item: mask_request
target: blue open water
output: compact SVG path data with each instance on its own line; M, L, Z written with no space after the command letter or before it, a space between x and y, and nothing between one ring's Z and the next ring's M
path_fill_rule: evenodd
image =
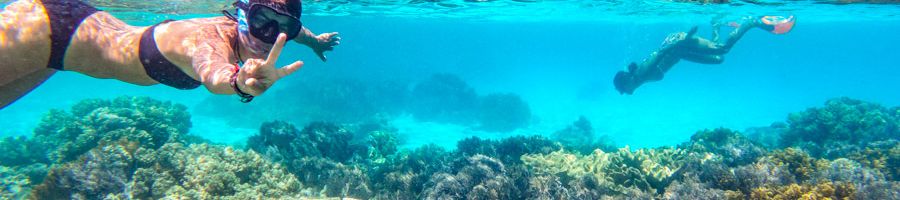
M663 81L645 84L633 95L619 95L612 85L612 76L629 62L641 60L657 49L666 35L700 25L700 36L709 36L709 19L702 15L647 16L648 21L639 21L636 16L604 15L614 19L575 19L530 16L522 20L479 18L467 16L434 17L351 13L347 16L334 16L322 11L304 16L304 24L316 32L339 31L344 41L329 57L329 63L320 62L307 48L291 44L279 64L301 59L307 63L300 72L283 80L289 82L313 76L329 76L408 80L420 80L434 73L452 73L468 82L478 93L507 92L519 94L531 106L535 123L518 134L545 134L561 128L583 115L591 119L598 134L607 134L619 143L638 147L676 144L685 140L696 130L720 127L742 129L784 120L787 114L820 104L829 98L847 96L888 105L900 105L900 85L896 81L900 59L894 50L900 43L900 20L892 18L870 19L866 16L848 15L836 20L837 13L804 16L799 14L796 28L787 35L773 35L760 30L751 30L736 46L721 65L703 65L683 61L673 68ZM52 108L65 108L85 98L109 98L122 95L149 96L193 106L209 95L205 90L180 91L162 86L141 87L110 80L98 80L71 71L58 74L27 96L0 112L5 135L28 135L45 111ZM223 141L238 140L255 132L255 128L244 129L225 126L214 119L194 114L194 131L215 141L219 137L228 137ZM123 18L146 19L146 21L132 20L133 24L153 24L152 20L216 15L131 14L122 12ZM459 139L478 132L439 139L426 136L414 137L426 141L409 141L414 144L434 142L451 146ZM897 6L886 5L874 8L898 12ZM773 14L792 14L771 8ZM430 130L413 130L419 134ZM827 8L840 6L822 5Z
M305 46L289 44L277 65L303 60L306 64L299 72L278 82L269 93L238 109L230 109L237 98L214 98L204 89L182 91L163 86L137 86L113 80L100 80L73 72L59 72L31 93L0 111L0 136L31 135L49 109L66 109L87 98L110 99L121 96L144 96L186 105L192 116L190 132L213 142L243 147L249 137L258 133L261 122L284 120L302 128L306 122L333 119L279 112L291 108L307 108L295 100L314 98L292 91L298 88L326 88L331 82L318 80L341 79L357 80L365 84L381 81L407 82L407 90L435 74L452 74L464 81L479 95L510 93L520 96L531 111L527 126L510 131L493 132L454 123L419 120L409 112L401 112L386 119L402 138L401 148L411 149L431 143L450 149L455 148L459 140L473 136L496 139L519 135L550 136L583 116L589 120L596 135L609 137L616 145L643 148L677 145L688 141L696 131L722 127L741 130L785 121L790 113L803 111L837 97L848 97L891 107L900 106L900 53L900 6L893 4L862 4L846 5L822 4L815 1L770 1L784 5L761 5L738 3L722 5L657 1L493 1L487 2L453 1L404 2L386 1L318 1L305 4L303 24L315 32L340 32L341 45L328 54L329 62L322 62ZM632 95L620 95L611 84L614 74L631 62L638 62L657 49L668 34L700 26L697 36L710 37L710 20L720 15L723 21L734 21L744 15L795 15L799 21L790 33L778 36L758 29L749 31L725 57L725 62L716 66L681 61L666 74L664 80L645 84ZM162 7L140 4L121 6L114 2L92 1L134 25L150 25L162 20L218 16L219 1L201 1L195 4L176 1L162 1ZM391 104L408 105L387 95L375 107ZM318 111L338 116L356 111L342 109ZM339 99L335 100L364 104L373 99ZM732 29L723 25L723 38ZM350 90L346 93L363 93L372 92Z

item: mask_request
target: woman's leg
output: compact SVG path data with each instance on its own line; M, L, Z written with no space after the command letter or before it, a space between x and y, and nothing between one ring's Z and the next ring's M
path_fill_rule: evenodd
M12 103L28 93L45 81L54 74L57 70L46 68L24 76L20 78L5 85L0 85L0 109L4 108L8 105Z
M4 107L30 91L53 74L55 70L47 68L51 48L49 19L46 14L42 5L33 0L19 0L9 4L0 11L0 108Z
M721 64L724 60L723 56L721 55L707 54L701 54L688 53L680 55L680 58L686 60L693 62L704 64Z

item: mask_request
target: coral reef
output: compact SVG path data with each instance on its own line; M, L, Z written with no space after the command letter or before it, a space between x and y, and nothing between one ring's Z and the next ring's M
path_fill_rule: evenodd
M678 149L666 148L632 151L627 147L619 149L617 152L607 153L597 149L592 155L582 156L559 151L544 155L533 154L522 156L523 163L534 173L538 175L563 175L572 181L567 185L584 185L588 188L570 188L569 191L587 191L577 193L600 194L627 194L633 188L654 193L662 193L685 162L686 152ZM587 197L599 197L594 194Z
M32 198L39 199L122 199L126 198L151 199L254 199L263 197L276 199L291 198L298 198L303 196L300 182L278 165L266 160L257 154L228 148L202 144L186 147L179 143L169 143L157 150L141 148L137 143L123 140L115 144L100 146L80 157L78 162L70 162L54 168L43 182L31 191Z
M679 147L698 153L710 153L722 160L727 165L732 167L751 163L756 161L757 158L766 154L766 150L743 136L739 133L726 128L720 128L712 130L706 130L700 131L691 136L690 142L684 143Z
M479 109L478 125L480 129L495 132L509 132L521 128L527 127L531 119L531 112L528 104L521 99L518 95L509 93L503 94L497 93L499 94L490 94L481 98Z
M353 135L345 129L335 124L330 123L318 122L311 123L299 131L291 124L282 121L267 122L261 126L259 135L252 136L248 140L247 148L261 153L276 160L293 160L305 157L321 157L331 159L340 162L348 162L351 158L366 154L362 151L366 150L362 145L350 144Z
M785 166L798 182L806 181L811 179L814 173L828 166L827 160L813 158L804 151L792 148L787 148L783 150L777 150L763 158L762 157L760 162L770 163L776 166Z
M318 157L304 157L293 161L287 164L289 171L297 177L301 182L306 184L313 190L319 191L320 195L324 196L339 197L346 197L366 199L372 196L372 191L369 185L369 179L366 174L361 165L346 165L326 158Z
M559 143L549 140L542 136L535 135L531 136L523 136L518 136L508 137L498 141L494 140L484 140L477 137L472 137L461 140L457 143L457 149L456 153L461 157L466 157L473 156L478 154L500 159L503 163L514 164L520 163L520 156L527 154L544 154L559 150L563 147Z
M750 196L749 196L751 200L761 200L765 199L770 200L784 200L807 199L851 199L856 191L853 185L847 184L826 182L815 185L811 185L803 184L804 185L793 184L785 186L769 187L763 187L754 189Z
M417 119L424 121L443 122L467 125L477 122L479 99L474 89L460 78L454 75L448 74L436 74L416 84L409 95L416 98L410 99L407 111Z
M522 198L520 193L514 185L512 179L508 176L506 168L503 163L498 160L482 155L476 155L466 158L466 163L460 168L454 170L456 174L446 173L439 173L434 175L429 182L425 194L426 199L518 199Z
M439 146L430 144L411 150L401 150L396 154L391 156L385 163L378 165L373 169L371 178L378 192L378 199L421 199L425 197L421 195L425 189L425 184L430 180L432 175L441 172L448 172L450 169L451 157L451 153Z
M724 128L697 131L690 140L676 146L637 149L617 148L596 137L590 122L583 117L547 138L539 135L510 137L494 140L471 137L458 142L455 150L449 150L433 144L411 149L401 148L397 131L383 118L361 117L350 123L311 122L301 129L285 121L263 122L259 134L248 139L245 150L213 145L188 134L190 116L184 106L145 98L123 97L112 100L84 100L68 111L52 110L44 117L33 136L0 138L0 187L0 199L298 199L307 198L394 199L863 199L900 199L900 142L896 134L900 110L845 98L830 100L825 106L790 115L787 123L776 123L768 127L748 129L746 135ZM453 90L461 94L471 89L455 76L438 77L421 87ZM491 123L504 130L516 129L504 122L486 122L454 114L457 110L434 116L448 120L467 119L484 129ZM505 96L496 102L509 102Z
M675 181L667 187L663 196L663 199L671 200L680 199L703 200L711 200L732 199L736 200L741 198L732 191L731 196L727 195L725 191L709 187L699 181L697 177L684 178L684 182L680 181Z
M191 125L190 116L183 105L155 100L145 97L120 97L112 100L91 99L82 101L73 106L70 112L59 110L52 110L46 114L34 132L34 141L41 142L49 150L47 158L53 162L61 163L73 160L103 142L115 142L122 138L137 142L142 146L150 148L158 148L168 142L184 142L193 138L186 136Z
M43 143L22 136L17 137L8 137L0 139L0 162L0 166L17 166L28 165L36 163L42 163L46 164L51 162L46 153L49 151Z
M874 142L865 147L865 149L860 151L854 152L848 155L848 158L860 162L863 166L881 171L890 180L896 181L900 180L900 142L894 140L889 141Z
M301 182L310 184L310 189L318 191L324 196L363 198L371 198L374 194L369 183L367 167L385 164L396 151L399 141L395 133L389 128L371 125L359 127L356 133L336 124L321 122L314 122L299 130L291 124L281 121L263 123L260 129L260 133L248 139L247 147L254 151L261 152L269 159L283 163Z
M798 147L807 151L814 157L836 158L843 157L852 152L859 151L869 143L889 139L897 140L900 136L900 108L885 108L880 105L844 97L828 100L823 108L811 108L803 112L789 114L788 118L789 130L781 135L781 146L786 147Z
M578 117L580 118L565 128L555 132L550 136L553 140L558 141L569 149L578 152L585 154L590 154L595 149L600 149L604 151L616 151L618 148L606 137L595 138L595 134L592 126L589 120L585 116Z

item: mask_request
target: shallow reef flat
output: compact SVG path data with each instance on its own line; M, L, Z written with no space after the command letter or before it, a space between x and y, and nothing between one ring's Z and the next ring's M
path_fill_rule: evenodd
M821 106L788 115L786 121L744 131L720 128L697 131L689 140L675 146L637 149L614 145L605 138L596 136L589 120L583 117L547 136L511 136L497 141L472 137L458 142L454 150L431 144L411 149L399 148L404 138L391 125L379 120L347 123L311 122L301 126L283 121L265 122L241 149L214 144L188 133L191 118L185 106L144 97L120 97L113 99L93 99L81 101L68 110L49 110L31 137L10 137L0 140L1 199L754 199L900 199L900 107L889 108L873 103L847 98L831 99ZM518 101L504 96L500 101Z

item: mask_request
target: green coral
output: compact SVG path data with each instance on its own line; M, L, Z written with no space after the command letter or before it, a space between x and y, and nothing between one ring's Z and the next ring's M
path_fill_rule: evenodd
M815 157L821 157L834 158L843 157L850 152L859 150L859 146L864 146L871 142L900 138L900 116L897 112L898 108L889 109L877 104L844 97L828 100L823 108L811 108L803 112L789 114L788 118L789 130L783 133L781 142L782 146L787 147L793 146L803 148Z
M367 141L369 141L368 150L368 160L375 164L380 164L385 163L389 156L394 154L398 151L398 147L399 141L397 133L389 131L383 131L379 130L377 131L373 131L369 133Z
M0 162L0 166L17 166L28 165L36 163L50 163L50 161L45 154L49 150L42 143L22 136L17 137L7 137L0 140Z
M138 142L143 146L157 148L168 142L184 141L190 138L186 136L191 125L189 113L184 105L160 101L144 97L120 97L113 100L92 99L82 101L73 106L70 112L59 110L52 110L46 114L34 132L34 140L42 142L49 147L48 158L54 162L61 163L72 160L103 142L114 142L122 138Z
M421 195L425 189L425 185L434 174L447 171L449 170L452 157L451 153L437 145L430 144L412 150L406 149L402 150L388 158L387 162L375 166L372 171L372 180L378 193L376 199L423 199Z
M457 142L456 157L466 157L480 154L499 159L504 163L513 164L518 164L521 162L520 157L526 154L537 154L548 153L562 149L562 147L559 143L538 135L524 136L519 135L496 140L483 139L476 137L472 137L461 140Z
M748 164L754 162L759 157L765 155L766 150L737 132L726 128L719 128L712 130L709 129L700 131L691 136L690 142L683 143L678 147L697 153L710 153L718 159L721 159L727 166L736 166Z

